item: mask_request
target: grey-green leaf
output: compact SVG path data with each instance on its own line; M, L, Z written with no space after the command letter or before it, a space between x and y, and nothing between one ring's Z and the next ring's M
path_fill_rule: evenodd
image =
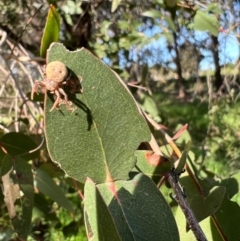
M16 172L17 180L18 183L20 187L20 189L24 195L20 197L21 201L21 204L20 213L13 218L12 221L15 230L18 234L19 238L23 239L24 240L26 239L30 231L31 224L32 212L34 200L33 178L31 167L26 161L19 157L16 157L14 161L14 168Z
M121 240L119 236L114 223L111 215L104 201L94 183L89 177L85 183L84 194L85 194L84 201L84 214L85 224L89 240L94 241L119 241Z
M227 195L225 195L221 206L217 212L216 212L215 216L220 226L222 231L225 235L227 238L227 240L236 241L240 240L240 231L239 227L240 213L240 207L237 203L232 201L228 199Z
M53 200L63 207L67 209L68 211L72 212L73 210L72 206L68 199L66 197L62 190L51 178L48 174L40 169L37 169L36 174L36 186L39 191L44 194L48 196Z
M37 150L37 144L28 136L22 133L15 132L11 132L2 136L0 140L3 147L7 152L9 155L14 156L20 156L24 159L26 160L30 160L38 157L39 155L39 150Z
M54 5L50 5L46 22L42 38L41 42L40 51L40 56L45 58L47 50L51 43L58 41L59 37L60 29L60 16L55 6Z
M148 240L155 241L175 241L179 240L179 236L177 226L171 210L166 201L151 179L142 174L137 174L132 180L126 181L118 181L111 185L107 184L99 184L97 186L107 205L112 215L122 241L144 241Z
M121 0L113 0L112 3L111 12L114 12L118 7L121 2Z
M150 131L135 102L129 91L114 72L88 51L84 49L72 52L68 51L62 44L53 44L48 52L48 63L56 60L61 61L77 76L82 79L83 94L77 94L72 98L73 106L77 108L74 112L69 111L65 105L61 105L59 110L49 111L53 104L51 94L45 99L45 126L47 145L52 160L58 162L63 170L70 176L81 182L85 181L86 177L90 177L95 182L100 183L118 179L127 179L130 171L134 166L136 162L134 155L135 151L141 142L150 141Z
M219 6L219 3L218 2L214 2L207 5L207 11L210 12L214 13L215 14L222 14L223 12Z
M144 93L141 93L140 97L141 99L141 103L142 101L141 105L142 109L150 115L155 121L159 122L161 121L161 117L159 115L159 111L157 107L157 105L155 101L152 96L149 95Z
M209 31L212 35L216 36L218 35L219 23L217 17L213 15L211 15L203 11L199 10L198 10L194 18L194 29L196 30L205 31Z
M219 186L217 186L211 189L209 194L206 198L202 198L199 194L199 196L194 196L190 202L190 206L194 212L199 222L203 220L209 216L215 213L219 208L220 207L224 197L225 193L225 187Z
M137 168L141 171L146 175L152 178L157 178L161 177L165 174L171 171L172 167L173 167L173 163L169 161L166 157L162 156L156 154L152 151L137 150L135 153L135 154L137 158L137 165L136 163Z
M183 152L176 167L176 173L181 173L184 168L185 164L186 164L187 156L191 146L191 141L189 140L185 147Z
M142 13L142 16L153 18L161 18L162 17L162 13L160 11L154 10L150 10L148 11L144 11L146 12Z

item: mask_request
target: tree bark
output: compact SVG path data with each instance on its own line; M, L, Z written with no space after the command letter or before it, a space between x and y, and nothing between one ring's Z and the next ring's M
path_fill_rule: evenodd
M213 49L213 55L215 67L215 80L214 84L215 86L216 92L219 90L223 83L223 79L221 77L221 69L219 61L219 52L218 47L219 45L218 38L219 37L211 35L212 39Z
M183 82L182 69L180 59L178 47L177 40L177 35L174 31L173 33L174 43L174 49L176 54L175 63L177 67L178 82L179 90L179 98L184 98L185 96L185 87Z

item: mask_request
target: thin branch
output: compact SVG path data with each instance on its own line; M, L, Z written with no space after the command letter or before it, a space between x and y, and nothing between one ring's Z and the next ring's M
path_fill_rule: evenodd
M174 177L172 172L171 172L166 175L166 176L168 180L176 195L177 200L185 216L187 221L195 236L198 241L205 241L207 240L200 226L199 225L197 220L188 203L186 199L178 182L175 177ZM144 112L143 113L143 114L150 123L151 124L158 130L163 134L166 140L170 145L178 157L179 158L180 158L182 154L172 139L161 127L161 126L150 117ZM185 167L186 169L189 174L194 181L196 185L199 190L202 190L201 187L196 178L193 174L190 168L186 162ZM202 191L199 193L203 194Z
M77 190L78 193L82 200L84 200L84 196L82 192L79 188L77 183L75 179L72 179L74 185Z
M168 180L170 184L173 189L176 196L176 199L183 212L190 227L196 238L196 240L201 241L207 241L206 237L201 228L197 220L188 203L187 200L186 200L181 188L175 178L174 174L171 172L166 175Z
M42 4L36 11L33 15L33 16L29 18L29 19L26 23L19 37L18 38L18 39L15 43L12 49L11 54L12 55L16 46L17 46L22 37L23 34L29 24L32 20L38 13L42 8L43 6Z
M2 129L5 133L9 133L10 131L2 125L0 123L0 129Z

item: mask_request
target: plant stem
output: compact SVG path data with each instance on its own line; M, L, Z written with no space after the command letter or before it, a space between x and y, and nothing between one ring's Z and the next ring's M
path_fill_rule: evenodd
M171 173L166 174L166 178L167 178L170 184L173 189L176 196L177 201L183 212L189 225L195 236L198 241L207 241L207 240L193 212L190 207L178 182L175 177L173 172L169 172ZM182 154L170 136L151 118L145 113L143 112L144 115L149 122L150 123L159 131L163 134L166 140L171 146L178 157L180 158ZM187 164L185 166L186 170L191 173L191 176L195 182L195 183L200 191L202 189L201 188L196 178L195 178Z
M193 233L198 241L207 241L206 237L201 228L194 214L189 205L181 188L174 175L175 174L171 172L166 175L168 180L170 184L173 189L176 196L176 199L183 212L188 223Z

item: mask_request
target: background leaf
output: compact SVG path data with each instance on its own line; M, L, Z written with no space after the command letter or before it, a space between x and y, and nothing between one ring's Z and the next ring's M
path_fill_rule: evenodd
M171 171L173 164L167 159L163 156L158 155L151 151L147 151L137 150L135 153L135 154L137 158L137 165L136 163L137 168L143 172L146 175L152 178L156 177L157 178L161 177L164 174Z
M21 202L20 206L19 204L21 210L19 214L12 219L12 222L15 230L18 234L19 238L26 239L30 231L32 215L32 212L34 201L33 176L32 177L31 167L26 161L19 157L18 157L14 159L14 168L16 172L16 181L19 185L21 190L24 195L20 198Z
M190 206L194 212L199 222L203 220L207 217L215 213L220 207L224 197L225 193L225 188L221 186L215 186L215 187L211 189L207 197L205 198L204 198L196 196L193 197L190 202Z
M46 99L45 111L46 137L48 149L52 160L58 162L68 175L83 183L87 176L92 178L95 182L104 182L112 179L126 179L136 162L134 152L142 141L150 141L150 131L145 121L139 112L135 102L123 83L121 83L116 75L104 64L85 49L73 52L69 52L61 44L53 44L49 50L48 55L48 62L56 60L64 62L71 71L77 76L81 76L82 80L83 94L78 94L71 100L77 108L73 113L67 109L62 105L60 110L49 111L53 104L51 98Z
M230 200L229 200L227 196L225 195L221 206L215 215L218 221L223 232L229 240L231 240L235 241L240 240L240 229L236 227L238 227L238 221L240 218L240 207L237 203Z
M225 241L223 239L216 228L216 227L213 222L211 218L209 217L206 219L205 219L199 223L203 231L206 236L207 240L221 241ZM183 234L181 236L181 240L186 241L192 241L196 239L196 238L192 231L190 230L187 232L183 232ZM182 212L182 210L179 210L179 212Z
M37 169L36 174L36 186L39 191L44 194L48 196L53 200L63 207L67 209L68 211L72 212L73 210L72 206L68 199L66 197L62 190L51 178L48 174L40 169Z
M211 215L215 213L220 207L224 198L226 189L222 186L216 186L212 188L205 188L204 193L205 191L205 197L199 194L199 191L193 181L191 177L185 173L181 176L180 181L181 185L185 187L187 198L188 203L189 202L190 206L199 222Z
M161 118L159 114L159 110L158 109L155 101L152 96L148 95L150 94L141 93L141 105L142 109L152 117L155 121L160 122L161 120Z
M49 47L51 43L58 41L60 29L60 17L56 9L53 5L50 5L46 22L42 38L41 43L40 52L40 56L45 58L47 50Z
M121 0L113 0L112 3L111 13L112 12L114 12L118 7L121 2Z
M207 11L210 12L217 14L222 14L223 12L219 6L218 2L214 2L207 5Z
M175 24L173 20L170 16L165 16L165 20L167 23L169 27L173 32L177 32L177 30Z
M154 18L161 18L162 17L162 13L160 11L154 10L150 10L148 11L144 11L146 12L142 13L142 16Z
M218 35L219 23L217 18L216 17L216 16L208 14L207 13L200 10L198 10L194 18L194 29L196 30L205 31L209 31L212 35L216 36Z
M177 2L177 0L165 0L165 3L168 7L172 8L176 6Z
M12 132L11 132L2 136L0 140L1 144L8 154L12 156L16 156L21 155L22 158L26 160L31 160L38 157L39 155L39 150L33 151L34 150L37 148L37 144L28 136L22 133ZM32 151L31 152L31 153L28 152Z
M182 172L186 163L188 154L191 146L191 141L188 141L188 142L185 147L179 160L178 159L178 163L175 163L176 168L175 172L179 174Z
M239 193L240 187L240 174L239 172L234 175L230 176L230 177L225 179L220 182L220 186L221 185L225 187L226 187L226 192L228 197L231 201L235 201L240 207L240 191Z

